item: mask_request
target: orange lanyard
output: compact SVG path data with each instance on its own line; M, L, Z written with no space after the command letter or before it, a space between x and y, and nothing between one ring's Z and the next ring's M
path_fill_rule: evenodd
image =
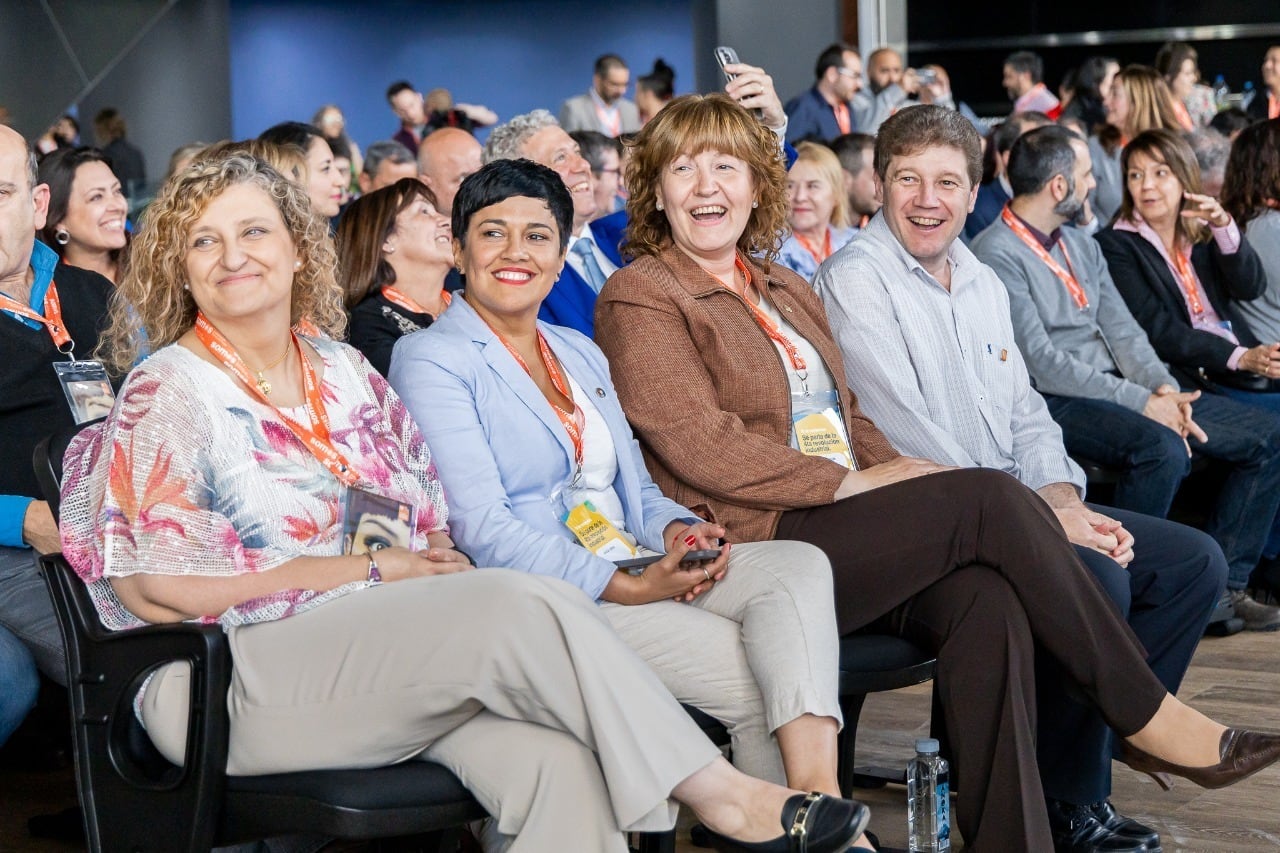
M603 107L593 99L593 106L606 135L613 137L619 136L621 132L621 124L620 109L616 107L613 108Z
M255 397L274 410L296 436L318 460L346 486L354 486L360 479L331 441L329 421L313 366L303 352L295 334L291 331L292 342L300 357L305 395L305 409L311 425L305 426L286 415L267 398L255 380L241 357L224 335L206 319L202 312L197 312L195 330L199 340Z
M1174 98L1171 103L1174 112L1179 122L1184 130L1190 131L1194 129L1195 125L1186 107L1181 100Z
M319 329L312 321L307 318L303 317L294 325L294 332L311 337L321 337L322 335Z
M392 286L385 286L380 289L383 297L394 304L411 312L436 317L406 294ZM445 309L451 304L452 294L448 291L442 290L440 297Z
M807 364L794 343L782 333L777 324L766 314L744 296L743 301L751 313L754 320L770 339L779 345L785 352L793 368L802 382L807 379ZM742 272L745 282L744 291L749 291L752 285L752 277L749 270L740 258L735 257L735 269ZM738 294L722 282L725 289Z
M1064 239L1058 242L1068 266L1065 270L1030 232L1022 221L1017 218L1006 204L1001 213L1001 219L1049 268L1063 283L1067 288L1079 309L1084 310L1089 306L1087 295L1075 276L1071 260Z
M1268 95L1268 119L1273 119L1280 118L1280 98L1269 92Z
M835 120L842 134L847 134L851 132L850 113L848 106L842 102L838 102L833 108Z
M42 315L4 294L0 293L0 309L40 323L46 328L59 351L69 354L74 351L74 344L64 324L55 282L51 280L43 302L44 314ZM69 343L70 347L64 349Z
M1199 292L1196 276L1189 262L1180 250L1175 246L1172 255L1180 286L1190 303L1193 314L1198 317L1204 314L1205 310Z
M549 401L565 429L574 448L577 472L581 472L584 456L585 412L575 403L571 414L555 402ZM538 330L537 337L541 359L556 390L567 399L573 402L573 396L564 378L542 333ZM516 349L497 331L493 330L495 334L521 367L532 379L532 373L526 361Z
M794 235L800 244L810 255L814 259L815 263L819 265L832 254L831 230L827 228L824 233L824 241L821 253L804 237L796 232Z

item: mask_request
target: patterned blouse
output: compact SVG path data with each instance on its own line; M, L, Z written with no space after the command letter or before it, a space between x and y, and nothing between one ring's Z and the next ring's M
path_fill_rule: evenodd
M291 431L275 411L248 394L222 370L176 343L160 350L132 371L110 416L103 424L85 429L74 441L65 458L61 531L64 555L86 583L105 626L115 630L146 624L120 604L107 579L139 573L214 576L269 571L299 556L333 556L341 553L340 484ZM353 348L326 339L306 338L323 360L322 392L334 444L361 477L360 487L419 507L416 544L425 548L427 533L445 528L448 508L425 442L398 396ZM284 618L368 586L362 580L331 590L289 589L237 604L223 613L204 614L198 620L230 626ZM305 424L306 415L300 406L287 414Z

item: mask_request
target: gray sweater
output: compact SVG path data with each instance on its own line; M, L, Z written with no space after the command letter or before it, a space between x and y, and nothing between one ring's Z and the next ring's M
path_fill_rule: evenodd
M1245 231L1248 240L1260 258L1267 277L1268 285L1264 293L1256 299L1245 301L1236 301L1233 306L1247 324L1249 329L1257 339L1265 343L1280 341L1280 211L1268 210L1247 223Z
M1155 352L1141 326L1136 322L1114 285L1098 243L1068 226L1050 254L1065 267L1061 245L1065 241L1074 272L1090 303L1080 310L1063 282L999 218L975 239L970 248L979 259L993 268L1008 291L1015 338L1037 390L1046 394L1111 401L1141 414L1152 391L1163 384L1179 386Z

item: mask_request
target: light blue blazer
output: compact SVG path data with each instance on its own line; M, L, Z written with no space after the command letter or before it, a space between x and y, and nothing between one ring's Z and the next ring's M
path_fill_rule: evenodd
M569 508L563 495L574 471L574 449L564 427L538 387L482 319L463 299L457 299L430 327L400 338L393 351L389 380L420 427L445 490L452 539L481 566L507 567L565 579L597 600L615 572L613 564L582 547L561 520ZM665 551L662 532L673 520L697 521L690 510L664 497L647 472L638 445L619 405L604 355L590 339L575 330L537 323L562 365L591 398L608 425L618 454L618 474L613 484L623 506L625 527L642 545L659 552Z

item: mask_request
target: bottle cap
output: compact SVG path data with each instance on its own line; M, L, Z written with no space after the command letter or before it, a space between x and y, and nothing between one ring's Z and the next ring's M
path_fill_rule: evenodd
M937 754L940 750L940 745L938 740L933 738L927 738L923 739L918 739L915 744L917 752L923 754Z

